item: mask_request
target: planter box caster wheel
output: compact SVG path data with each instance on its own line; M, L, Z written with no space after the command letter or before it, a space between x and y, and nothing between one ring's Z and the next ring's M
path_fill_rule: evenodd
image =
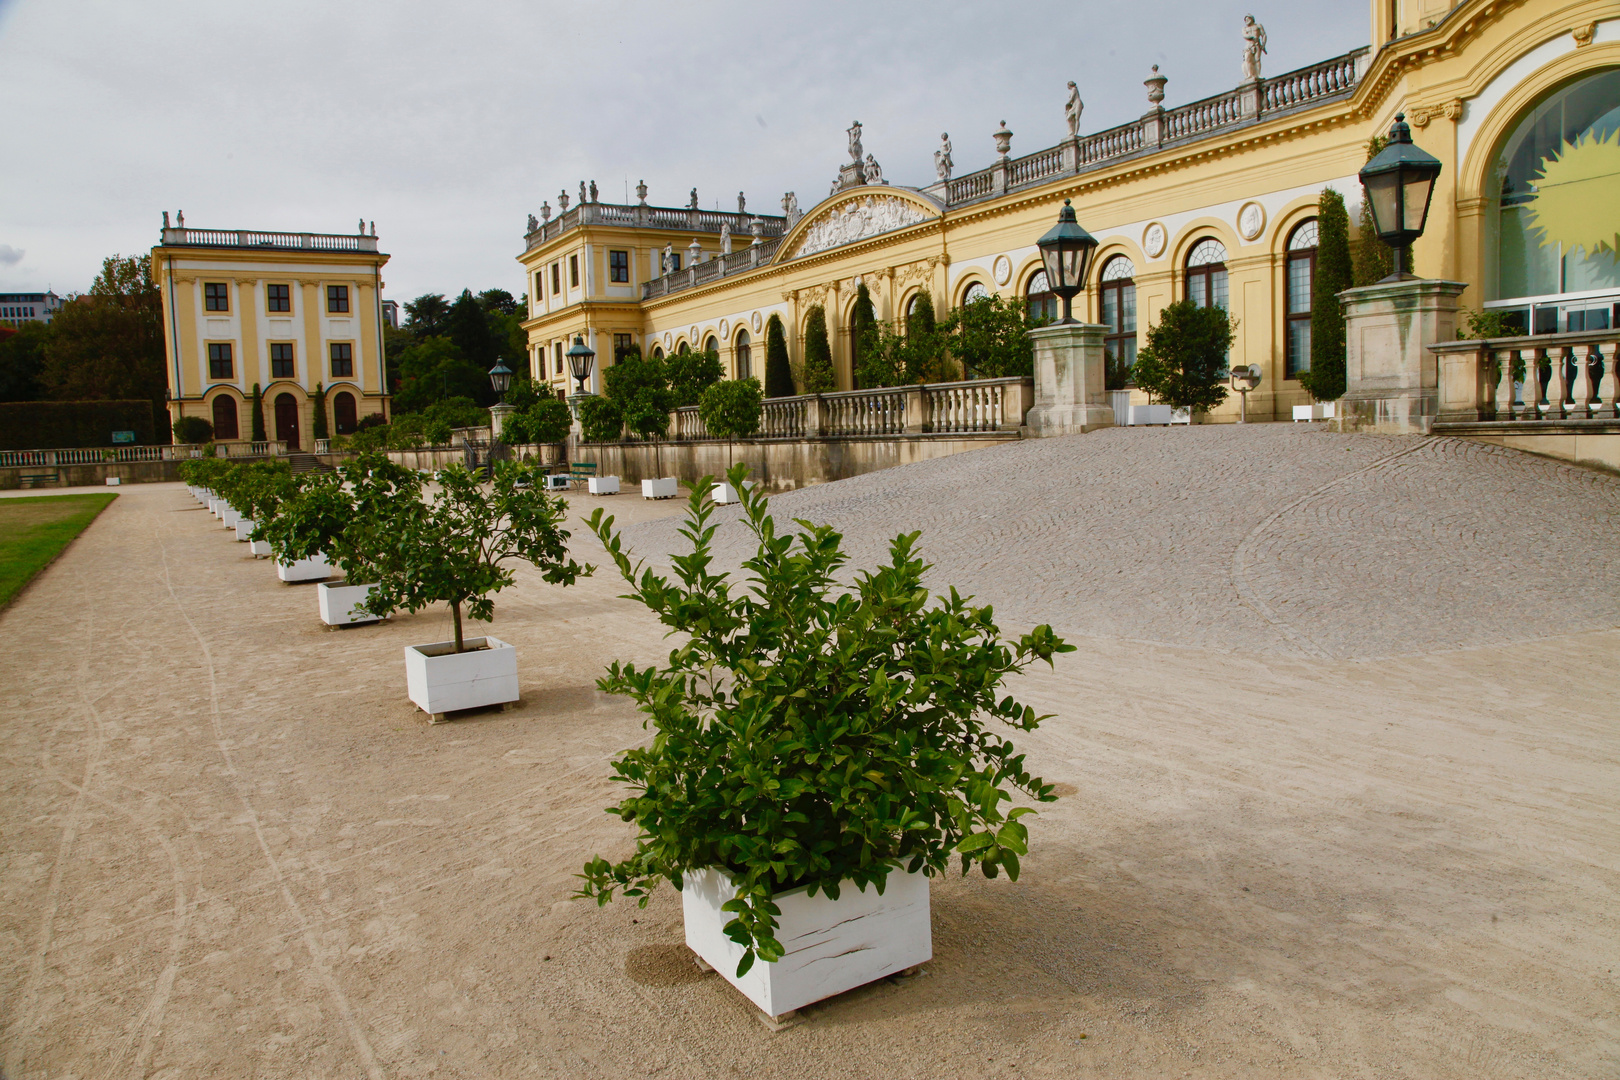
M714 968L710 965L700 956L694 953L693 957L695 964L699 971L705 974L714 973Z
M447 722L447 713L442 712L438 713L428 713L428 721L430 725Z
M762 1012L758 1014L761 1021L771 1032L778 1032L797 1025L799 1018L798 1010L791 1010L774 1016Z

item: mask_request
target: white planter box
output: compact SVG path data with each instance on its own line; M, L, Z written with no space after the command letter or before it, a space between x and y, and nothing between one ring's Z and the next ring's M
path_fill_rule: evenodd
M1314 419L1315 406L1309 404L1305 405L1297 405L1292 407L1292 418L1294 422L1308 422Z
M236 540L240 542L245 542L249 540L249 536L255 524L253 520L239 516L234 525Z
M722 505L739 502L739 491L726 480L713 485L712 498L715 503ZM755 485L755 481L745 481L744 485L746 489L752 490Z
M107 486L121 486L121 477L108 477L105 482Z
M1191 424L1191 415L1190 408L1183 408L1181 409L1173 409L1171 412L1170 424Z
M836 902L820 892L812 899L803 887L773 897L781 912L776 936L785 949L783 959L772 963L757 961L740 979L734 975L744 949L725 935L723 927L733 917L720 908L736 894L730 878L714 868L685 875L682 896L687 946L768 1015L773 1017L932 960L928 880L921 872L910 874L898 867L891 872L881 897L872 885L863 892L846 882Z
M588 478L588 493L594 495L611 495L620 493L620 480L618 476L605 476Z
M227 506L224 507L220 516L223 527L230 529L234 529L237 523L242 519L240 513L233 508Z
M218 516L220 512L220 508L224 501L210 496L206 503L208 510L211 515Z
M1129 410L1129 426L1166 425L1171 424L1172 412L1170 405L1160 404L1130 405Z
M366 600L375 585L335 585L322 582L317 587L319 613L322 622L330 626L354 625L380 621L380 617L361 610L356 610L357 606Z
M675 476L657 479L643 479L641 483L643 497L647 499L659 499L676 497L679 493L678 482Z
M489 636L464 639L465 645L474 651L455 653L453 641L404 647L410 701L438 722L446 712L518 701L519 692L515 649L509 644Z
M1336 402L1324 402L1315 407L1320 410L1319 419L1332 419L1336 418Z
M249 541L250 550L250 554L256 557L264 557L269 556L273 553L269 541Z
M298 560L290 564L277 562L277 576L284 582L298 582L322 580L331 576L330 566L323 554L311 558Z
M545 490L549 492L569 491L572 477L568 474L552 474L545 477Z
M1326 402L1307 405L1297 405L1292 408L1292 417L1295 422L1331 419L1336 418L1336 402Z

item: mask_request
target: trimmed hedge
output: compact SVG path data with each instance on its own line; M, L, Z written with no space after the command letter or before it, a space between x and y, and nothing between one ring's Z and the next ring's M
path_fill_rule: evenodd
M119 430L134 431L137 445L151 445L169 440L156 438L152 402L146 399L95 401L43 401L0 403L0 449L13 450L113 446L112 433Z

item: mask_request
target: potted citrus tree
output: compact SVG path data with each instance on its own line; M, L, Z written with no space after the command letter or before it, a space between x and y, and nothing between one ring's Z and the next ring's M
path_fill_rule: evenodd
M732 456L735 439L749 437L758 432L761 424L763 392L757 379L715 381L702 391L698 406L700 416L710 436L728 440L728 471L732 465ZM726 504L738 501L738 494L728 481L722 480L714 485L713 498L717 503Z
M465 636L462 615L481 622L493 619L493 594L514 583L510 562L528 562L551 584L569 585L593 569L567 558L568 532L560 527L567 514L567 501L545 494L542 469L534 463L496 462L489 487L459 464L436 474L439 490L430 502L417 498L396 498L372 516L375 533L388 539L390 553L376 563L376 582L362 607L380 617L400 609L414 612L438 601L449 605L453 622L453 639L405 647L409 698L436 723L448 712L516 701L519 697L515 648L491 635Z
M663 666L612 665L597 688L634 699L656 733L649 744L620 753L612 770L630 794L610 811L637 828L634 852L614 862L600 856L585 864L580 895L605 903L617 895L646 898L665 879L681 891L688 946L772 1018L931 958L927 881L951 863L1016 878L1027 849L1026 806L1007 807L1016 791L1040 803L1054 800L1053 788L1026 770L1023 756L989 721L1027 732L1046 719L1001 691L1006 678L1071 648L1043 624L1013 642L1003 640L988 607L976 606L953 590L930 601L915 532L895 537L887 564L856 575L852 589L835 580L846 561L838 532L807 522L780 536L763 496L745 486L746 466L728 473L757 544L745 584L711 570L709 479L694 488L683 533L692 552L674 559L674 582L630 563L610 518L597 511L589 520L632 592L681 642Z

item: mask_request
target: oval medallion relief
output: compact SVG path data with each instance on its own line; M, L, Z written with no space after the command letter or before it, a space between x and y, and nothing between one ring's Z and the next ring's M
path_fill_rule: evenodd
M1011 278L1012 268L1010 260L1006 255L998 255L995 259L993 265L994 278L998 286L1005 286Z
M762 314L758 311L754 311L751 318L751 323L753 330L756 334L761 333L763 322Z
M1162 224L1155 222L1147 226L1143 235L1143 249L1149 257L1156 259L1163 255L1167 245L1167 232Z
M1248 202L1241 208L1238 215L1237 224L1240 234L1245 240L1254 241L1261 233L1265 224L1265 212L1262 206L1255 202Z
M719 324L719 329L718 333L721 340L726 340L729 336L729 321L726 319L722 319Z

